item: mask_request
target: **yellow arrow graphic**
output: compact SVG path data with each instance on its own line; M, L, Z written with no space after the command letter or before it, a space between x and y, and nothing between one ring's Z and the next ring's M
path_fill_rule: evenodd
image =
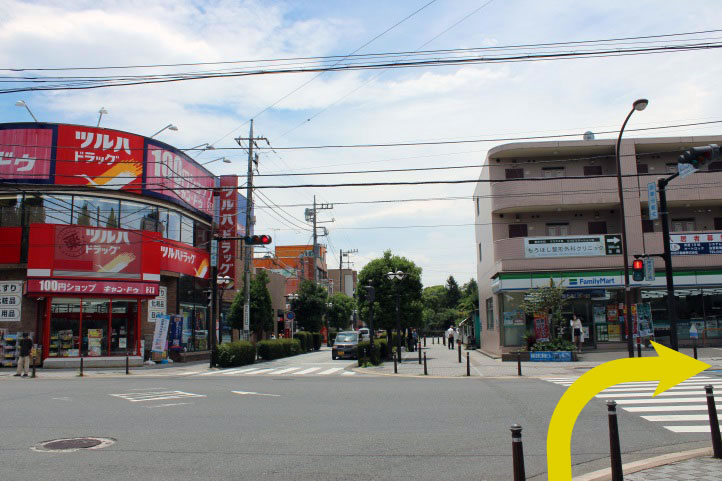
M654 342L652 342L658 357L620 359L608 362L594 368L583 375L569 387L558 403L551 418L547 436L547 455L548 477L550 481L572 481L571 456L571 441L573 428L578 416L587 403L597 394L607 388L620 383L638 381L659 381L653 397L710 367L709 365Z

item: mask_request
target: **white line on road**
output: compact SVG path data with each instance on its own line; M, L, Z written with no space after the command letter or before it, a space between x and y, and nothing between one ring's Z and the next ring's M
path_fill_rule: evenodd
M636 392L655 391L657 387L651 386L649 387L637 387L613 388L605 389L602 393L625 392ZM698 390L704 393L704 386L686 385L678 385L671 388L667 391L687 391ZM715 384L715 386L722 386L722 383L718 384Z
M696 421L709 421L709 415L686 414L688 415L661 415L641 416L643 419L654 422L670 422L683 421L687 422Z
M188 372L178 373L177 376L187 376L192 375L199 374L202 372L200 371L190 371L192 372Z
M241 395L250 395L265 396L276 397L280 397L280 395L276 394L259 393L255 392L235 391L230 391L233 393Z
M331 374L338 371L343 370L343 368L337 367L335 368L331 368L324 371L318 373L318 375L322 375L323 376Z
M707 412L708 408L706 404L696 404L692 405L680 406L676 405L656 406L628 407L621 408L629 412L666 412L689 411L703 411ZM717 403L716 405L718 409L722 409L722 403Z
M706 398L703 394L698 396L685 398L670 398L638 399L614 399L618 405L643 404L660 404L683 403L697 403L705 401Z
M710 433L710 427L708 423L707 425L695 426L664 426L664 428L676 433Z
M654 392L633 392L631 393L622 393L600 394L595 397L599 398L613 398L646 397L653 397ZM687 396L693 393L686 391L679 391L673 392L667 391L659 394L655 397L664 397Z
M167 407L180 405L184 405L193 404L191 403L167 403L165 404L156 405L148 406L143 406L146 408L154 408Z
M274 370L273 368L267 368L263 369L259 369L252 372L247 372L245 373L249 375L264 374Z
M285 368L273 373L275 375L282 374L294 371L301 369L300 367L293 367L289 368Z
M357 373L353 371L346 371L341 374L341 375L345 376L349 376L354 375Z
M296 375L303 375L317 371L321 369L322 368L316 367L314 368L309 368L292 374Z

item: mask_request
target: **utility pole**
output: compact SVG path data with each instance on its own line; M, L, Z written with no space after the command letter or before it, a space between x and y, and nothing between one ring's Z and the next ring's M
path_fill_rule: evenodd
M359 251L356 249L346 251L340 250L340 258L339 281L340 285L339 292L344 292L343 285L344 280L343 269L343 258L345 254L348 259L349 254L356 253ZM350 269L350 261L348 261L348 265Z
M316 204L316 196L314 195L313 209L305 209L305 220L308 222L312 222L313 226L313 279L315 283L318 283L318 277L317 260L320 256L320 250L318 245L317 224L317 214L319 210L333 209L333 204ZM327 231L325 231L324 235L327 235Z
M253 169L254 163L258 166L258 156L253 153L254 144L258 140L268 140L263 137L253 137L253 119L251 119L249 137L245 138L238 137L234 140L242 147L241 141L247 140L249 144L248 151L248 160L247 179L245 231L245 236L250 236L253 231L252 225L253 225L252 209L253 203L252 197L253 193ZM252 248L245 241L243 247L244 269L244 309L243 340L249 340L250 311L250 270L252 259Z

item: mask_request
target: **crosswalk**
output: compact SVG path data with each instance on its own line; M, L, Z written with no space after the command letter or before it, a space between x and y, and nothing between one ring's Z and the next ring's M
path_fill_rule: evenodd
M220 376L224 377L229 376L274 376L278 375L293 376L352 376L356 374L355 372L346 370L342 367L314 366L310 367L306 365L292 366L284 365L273 367L250 367L246 366L237 368L223 369L216 370L200 373L195 373L191 376Z
M722 406L722 378L703 376L699 375L691 378L653 397L654 392L657 386L657 381L624 383L608 388L595 396L603 400L614 400L621 409L628 412L638 414L647 421L661 423L664 428L675 433L710 433L710 428L708 410L704 385L712 385L715 392L715 402L718 412ZM566 377L545 379L555 384L566 387L571 386L577 378Z

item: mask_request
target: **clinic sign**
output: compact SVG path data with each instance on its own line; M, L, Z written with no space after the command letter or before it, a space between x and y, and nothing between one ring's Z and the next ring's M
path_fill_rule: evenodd
M697 233L675 234L670 235L670 249L672 255L694 255L717 254L722 254L722 232L714 232L710 233Z
M524 239L524 252L526 258L547 258L570 257L580 257L614 255L621 255L621 237L616 235L589 235L584 236L542 237L529 237Z

